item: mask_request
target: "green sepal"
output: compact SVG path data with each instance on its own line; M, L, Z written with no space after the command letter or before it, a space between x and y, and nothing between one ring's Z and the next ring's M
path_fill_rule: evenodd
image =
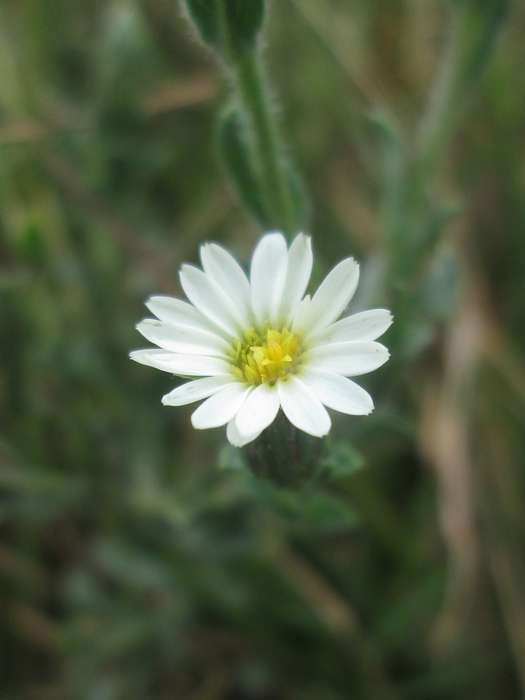
M253 159L249 141L248 130L244 122L241 110L234 106L225 114L221 122L219 130L219 147L221 156L230 176L241 199L264 228L270 226L270 219L263 203L259 181L253 163Z
M325 448L325 441L309 435L293 426L280 410L272 424L255 440L242 449L245 464L255 476L276 486L295 490L317 478L323 460Z
M184 0L190 16L194 23L201 37L204 42L218 48L220 43L220 28L217 9L217 3L213 0Z
M262 27L264 16L264 0L222 0L225 4L225 12L228 23L229 34L234 48L240 48L254 45L258 33Z

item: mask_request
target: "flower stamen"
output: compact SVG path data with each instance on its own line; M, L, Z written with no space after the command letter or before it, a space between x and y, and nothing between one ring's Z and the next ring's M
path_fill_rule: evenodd
M280 330L267 328L261 333L250 327L246 332L244 341L237 338L230 347L231 356L234 362L233 371L239 380L255 385L267 383L273 386L278 379L285 380L289 374L295 373L300 363L300 357L302 353L301 339L285 327Z

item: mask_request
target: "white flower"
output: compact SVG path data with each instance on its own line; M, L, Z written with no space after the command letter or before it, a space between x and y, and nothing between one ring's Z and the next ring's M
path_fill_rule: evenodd
M164 405L180 406L206 399L192 415L192 424L197 430L227 425L227 437L232 445L242 447L256 438L273 422L280 408L295 427L318 438L326 435L332 425L326 407L351 415L365 415L373 411L373 401L367 392L348 378L367 373L380 367L390 357L387 349L375 341L390 326L392 319L388 310L378 309L362 312L338 320L356 291L360 268L353 258L344 259L328 275L312 298L304 295L310 278L313 261L310 238L300 233L288 249L282 233L269 233L262 237L253 254L249 280L237 261L222 247L213 243L204 244L200 250L203 271L189 264L183 265L180 274L181 285L191 304L172 297L154 296L146 304L157 319L144 319L137 327L143 336L161 348L133 351L130 356L136 361L192 380L178 387L163 397Z

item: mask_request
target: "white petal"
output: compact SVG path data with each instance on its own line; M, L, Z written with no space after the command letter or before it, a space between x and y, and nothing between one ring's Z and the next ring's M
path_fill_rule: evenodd
M209 397L228 385L236 382L234 376L230 374L228 375L219 375L211 377L207 377L188 382L178 387L163 397L161 402L165 405L176 406L183 406Z
M262 384L256 387L247 399L238 413L235 420L239 434L243 437L251 437L253 439L272 423L279 409L280 404L277 386L271 387L266 384Z
M388 310L382 309L373 309L348 316L327 327L315 336L315 341L316 345L331 342L341 342L358 340L362 341L375 340L383 334L392 323L392 315Z
M197 309L192 305L182 300L176 298L165 296L153 296L145 304L155 316L162 321L177 325L215 332L225 333L223 332Z
M315 394L324 405L339 412L352 415L368 415L373 409L373 401L369 394L354 382L340 375L308 368L300 375L310 390Z
M294 332L307 337L311 337L338 319L348 304L354 293L359 279L359 266L353 258L348 258L339 263L327 276L311 300L308 318L303 320L301 325L298 320L294 321Z
M286 242L282 234L278 233L272 233L264 236L256 247L252 259L250 277L252 306L256 321L262 326L265 322L274 323L277 319L287 274L288 262L288 254Z
M217 325L233 337L243 335L246 329L240 313L231 300L215 281L210 278L201 270L191 265L184 264L180 272L180 281L185 293L194 306L211 321Z
M202 403L193 414L191 418L193 426L197 429L205 429L217 427L224 425L230 421L237 413L253 388L243 383L237 382L222 389Z
M193 354L229 357L229 344L221 337L210 332L194 328L173 325L153 319L146 319L137 325L137 330L146 338L160 347L173 352L184 354Z
M292 376L285 382L277 382L281 406L287 418L295 427L316 437L322 437L329 432L331 425L331 420L329 415L319 399L308 388L299 378Z
M199 376L209 376L222 375L230 373L233 375L230 363L216 357L212 357L193 355L183 355L155 349L146 349L134 351L130 353L130 358L137 362L174 374L184 377Z
M306 290L311 275L313 260L311 241L310 237L300 233L294 240L288 252L288 269L279 314L285 325L289 327L296 309Z
M310 315L310 311L311 301L310 295L306 295L306 297L300 301L296 308L293 321L292 326L294 332L298 332L303 329L307 327Z
M307 351L304 356L305 366L347 376L357 376L373 371L385 363L389 357L388 350L380 343L369 341L351 341L319 346Z
M228 423L226 432L227 438L231 445L235 447L242 447L251 442L258 437L258 435L248 436L241 436L237 428L236 423L236 415Z
M246 275L239 264L232 255L219 245L212 243L207 243L200 248L200 256L205 273L223 289L238 309L242 317L246 329L253 323L252 319L250 289L250 285Z

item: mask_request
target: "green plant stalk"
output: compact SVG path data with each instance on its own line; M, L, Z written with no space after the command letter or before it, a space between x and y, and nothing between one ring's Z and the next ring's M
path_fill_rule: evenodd
M245 51L236 56L235 67L243 104L248 114L254 137L256 154L264 195L268 203L272 216L289 237L297 233L293 202L289 185L282 165L283 161L280 151L277 132L268 102L260 65L255 51Z
M241 98L241 105L246 115L253 140L257 171L260 177L263 199L273 222L290 238L297 233L297 224L293 199L283 162L277 129L270 105L260 60L255 46L247 46L241 49L233 47L222 0L217 0L220 12L223 49L235 74L237 88Z
M433 90L431 94L426 113L421 121L419 145L419 160L422 177L428 170L433 171L465 112L465 107L488 61L495 41L501 29L501 25L510 4L509 0L495 0L491 3L466 1L450 6L449 35L448 46L438 70Z
M451 13L448 45L437 71L434 86L430 94L427 108L420 122L416 173L415 177L419 182L423 182L433 175L453 134L463 110L466 100L461 98L461 85L463 81L465 44L468 27L464 20L464 15L459 10Z
M429 217L428 200L429 190L449 145L460 124L469 97L475 84L475 76L469 78L469 67L476 49L469 37L472 21L472 11L467 7L459 6L450 9L448 42L437 69L435 81L429 96L427 107L420 121L418 138L412 160L406 156L402 178L390 186L396 189L390 198L395 205L387 214L386 234L392 253L392 279L394 283L391 291L400 308L406 303L405 294L409 293L410 283L424 262L423 255L428 248L420 237ZM410 234L416 235L419 230L418 239L410 239Z

